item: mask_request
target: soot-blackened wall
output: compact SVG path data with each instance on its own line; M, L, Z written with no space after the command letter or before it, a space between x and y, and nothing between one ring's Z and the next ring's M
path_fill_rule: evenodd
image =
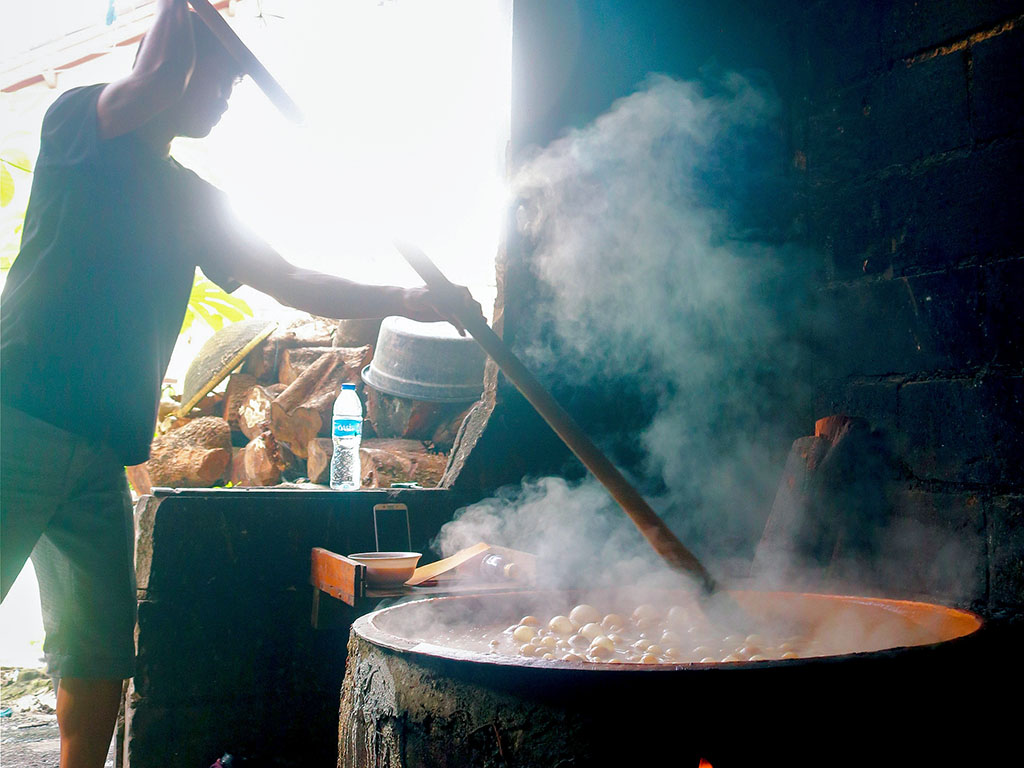
M1022 315L1019 297L1024 278L1024 111L1024 4L1017 2L906 2L875 3L818 2L799 15L805 27L801 77L807 86L795 127L800 153L794 158L804 177L806 240L821 256L824 297L834 305L836 350L818 390L817 411L861 415L893 435L904 488L900 513L920 524L945 529L972 543L968 550L981 566L960 562L972 581L968 594L975 606L988 612L1019 611L1024 603L1024 479Z
M896 526L933 533L927 546L905 548L912 562L905 592L931 593L990 614L1019 613L1024 605L1024 444L1020 415L1024 391L1020 296L1024 275L1024 116L1024 3L1007 1L845 3L829 0L808 3L540 2L517 0L514 23L513 162L591 120L638 87L650 71L696 81L723 69L755 74L778 96L775 143L760 158L779 182L775 195L755 199L753 223L739 236L787 246L795 281L806 288L815 316L790 328L812 352L797 371L809 386L777 405L793 417L778 420L776 460L780 472L791 439L811 432L811 420L837 412L863 417L883 436L893 452L892 485ZM467 425L454 482L485 492L528 474L582 472L508 384L499 378L490 393L497 406L479 410ZM642 458L629 437L653 415L649 401L621 409L622 390L564 378L557 369L540 376L619 463L642 474ZM535 243L518 231L513 210L508 245L499 259L498 326L518 351L545 342L533 320L551 297L536 275Z

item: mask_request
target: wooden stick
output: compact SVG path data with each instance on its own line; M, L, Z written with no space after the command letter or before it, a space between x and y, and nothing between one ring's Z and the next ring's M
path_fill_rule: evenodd
M256 83L283 115L295 123L302 123L301 111L276 80L243 42L217 10L206 0L188 0L190 4L200 18L219 40L225 48L241 67L243 72L251 76Z
M708 595L718 589L715 580L697 559L678 539L630 483L590 439L570 414L559 405L543 386L487 324L483 316L475 316L458 303L453 302L455 317L496 363L505 375L527 399L563 441L604 486L618 503L658 554L672 567L694 578ZM395 244L397 248L430 289L445 292L455 288L425 254L413 245L404 242Z

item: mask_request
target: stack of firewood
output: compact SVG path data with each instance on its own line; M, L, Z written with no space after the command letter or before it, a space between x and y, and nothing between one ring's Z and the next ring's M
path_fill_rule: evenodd
M240 370L230 374L224 391L210 394L185 417L173 415L180 404L170 399L161 404L160 419L148 463L128 468L129 479L138 493L149 493L154 486L182 487L241 486L268 486L296 480L327 485L333 445L330 436L333 405L343 383L356 383L365 404L369 393L362 392L361 370L372 361L373 346L332 346L338 337L336 321L307 317L277 330L248 355ZM409 430L393 424L365 421L361 451L363 488L389 487L394 482L415 482L426 488L436 485L445 469L450 441L440 444L421 439L407 439ZM463 416L448 409L419 408L420 413L433 410L437 419L454 423L437 424L430 436L454 435Z

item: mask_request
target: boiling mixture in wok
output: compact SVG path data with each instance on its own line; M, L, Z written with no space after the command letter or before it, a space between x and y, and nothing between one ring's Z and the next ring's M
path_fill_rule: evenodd
M937 643L973 632L981 623L973 615L943 607L908 601L793 593L733 592L751 628L741 632L714 621L729 621L695 599L692 594L675 591L642 595L610 591L570 597L558 592L430 599L384 609L371 620L374 627L415 650L426 653L487 655L504 664L518 659L529 664L593 663L610 664L667 665L751 663L842 655Z
M567 615L543 616L524 616L518 623L503 630L495 629L487 644L491 652L555 660L645 664L684 663L743 662L827 655L837 651L798 634L724 634L692 611L678 605L664 609L648 604L638 605L631 614L605 613L588 604L578 604Z

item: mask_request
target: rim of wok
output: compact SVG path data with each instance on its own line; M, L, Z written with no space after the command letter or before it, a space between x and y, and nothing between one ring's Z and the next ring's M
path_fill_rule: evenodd
M402 637L377 626L376 620L394 612L432 605L463 604L471 600L527 599L531 596L592 594L593 590L534 590L461 594L414 599L386 607L361 616L352 623L352 631L371 644L404 654L456 662L469 662L501 668L529 668L586 672L609 672L634 673L682 670L760 669L830 663L845 660L900 655L949 645L974 636L984 625L984 619L971 611L923 601L825 593L743 590L729 590L729 595L757 595L770 596L774 599L818 600L852 604L866 604L897 613L905 618L909 607L924 608L929 615L942 614L964 624L968 629L962 633L932 643L892 646L880 649L789 659L768 659L760 661L716 662L682 662L654 664L551 660L539 658L473 651Z

